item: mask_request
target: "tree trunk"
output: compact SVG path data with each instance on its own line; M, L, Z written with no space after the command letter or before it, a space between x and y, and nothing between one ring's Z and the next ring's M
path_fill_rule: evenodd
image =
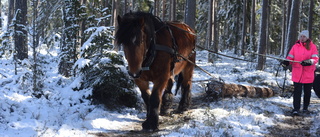
M32 31L34 31L30 34L32 34L32 41L33 59L32 69L33 77L33 91L34 91L33 95L38 98L40 98L43 94L43 93L40 86L39 86L42 81L38 81L40 77L40 70L38 70L39 62L37 55L37 51L36 50L39 44L39 34L40 30L39 25L41 21L41 20L39 22L38 13L39 8L38 5L38 0L34 0L31 2L33 2L32 6L33 10L32 17ZM40 18L42 19L44 18Z
M176 0L170 0L170 20L172 21L176 20Z
M260 32L259 31L260 35L259 50L259 54L266 55L266 49L267 39L266 41L267 37L266 35L267 33L267 22L268 18L267 13L268 0L263 0L262 11L261 23ZM264 56L260 56L259 55L258 60L257 70L264 70L265 63L266 59Z
M15 7L16 14L15 33L16 33L14 37L15 49L17 52L17 59L24 60L22 59L28 58L28 53L27 36L28 34L26 30L27 14L27 0L16 0Z
M312 39L312 34L313 20L313 14L314 4L314 0L310 0L309 9L309 17L308 26L309 34L309 38Z
M84 43L85 42L84 37L83 35L86 28L86 19L84 18L83 17L80 21L79 25L80 27L79 34L78 34L80 38L79 41L81 47ZM87 0L81 0L81 1L80 5L85 6L87 4L86 1ZM101 25L105 25L107 24L103 24Z
M213 12L213 0L209 0L209 4L208 19L208 26L207 30L206 43L206 47L207 49L211 49L211 44L212 38L211 40L212 36L212 28ZM209 62L211 62L210 60Z
M116 30L117 28L117 16L120 14L118 12L120 11L116 10L120 8L119 7L118 0L112 0L112 22L111 26L116 26Z
M71 0L72 1L66 0L65 1L65 6L63 14L64 14L63 18L64 22L64 26L63 39L64 42L62 47L60 47L60 55L59 69L59 73L66 77L75 76L75 72L72 68L72 67L77 59L78 59L78 55L79 43L76 42L79 38L79 25L78 27L79 21L79 15L78 10L80 6L80 2Z
M213 32L212 30L213 26L212 28L213 23L212 25L213 15L214 17L213 12L213 0L209 0L209 4L208 19L208 26L207 30L206 43L206 48L208 49L212 49L211 45L212 46L212 44L211 44L212 42L212 32ZM213 53L209 53L208 56L208 62L211 62L211 64L214 60L214 55Z
M234 54L237 54L238 55L240 47L239 49L239 47L241 43L239 39L240 29L240 14L236 14L236 23L234 24L235 26L235 37L234 50ZM240 7L239 5L241 5L241 1L240 0L236 0L237 4L235 4L239 6L237 6L236 10L238 11L235 11L239 13L241 12L239 7Z
M214 0L213 3L214 4L213 7L213 48L215 52L218 52L219 48L219 38L218 31L219 31L217 14L218 8L217 3L218 5L218 0Z
M186 20L186 24L188 24L191 28L195 29L195 21L196 5L196 1L194 0L187 0L186 3L186 17L185 15Z
M13 18L15 11L15 0L9 0L9 7L8 16L7 25L7 29L9 29L9 27Z
M281 50L281 55L284 55L285 43L286 34L287 30L287 16L286 11L287 13L287 8L288 0L284 1L282 9L283 11L282 16L283 14L282 23L282 32L281 43L281 47L280 52Z
M242 48L241 53L241 55L244 55L245 52L244 52L246 45L246 37L247 25L247 21L246 17L247 13L247 6L246 8L247 4L247 0L243 0L243 13L242 11L243 15L242 26L242 30L241 45L241 50Z
M117 17L119 15L119 11L116 9L120 9L119 8L118 0L112 0L112 19L110 27L111 26L115 26L115 31L113 32L113 36L114 36L116 31L118 30ZM117 45L115 50L119 50ZM113 44L115 44L115 41L113 41Z
M251 24L250 29L250 47L251 45L250 49L254 51L256 51L257 47L254 45L256 45L255 42L255 35L256 27L255 29L256 20L255 7L256 3L255 5L256 1L254 0L252 0L251 15L251 21L250 26Z
M159 16L160 9L159 4L160 6L159 1L160 0L155 0L154 3L154 14L155 16Z
M2 18L1 13L2 15L2 10L0 10L0 30L2 30ZM0 1L0 9L2 9L2 7L1 0Z
M270 25L269 23L271 19L270 15L271 9L271 5L270 7L271 3L271 0L268 0L267 11L267 23L266 28L267 26L266 31L266 42L265 46L266 54L268 53L272 53L271 48L268 48L269 44L270 45L269 37L270 33L269 35L270 30L270 28L269 30Z
M289 18L288 31L286 41L286 53L287 55L291 48L293 46L297 39L298 33L299 14L300 10L299 11L300 4L300 0L293 0L292 3L291 9L291 13Z

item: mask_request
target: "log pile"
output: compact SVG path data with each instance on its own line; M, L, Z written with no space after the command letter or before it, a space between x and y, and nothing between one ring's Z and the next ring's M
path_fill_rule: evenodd
M208 83L207 82L206 93L209 94L207 95L215 98L224 97L240 97L259 98L264 98L271 97L275 95L274 91L270 88L264 87L257 87L245 85L235 84L228 84L220 81L214 80L213 80Z

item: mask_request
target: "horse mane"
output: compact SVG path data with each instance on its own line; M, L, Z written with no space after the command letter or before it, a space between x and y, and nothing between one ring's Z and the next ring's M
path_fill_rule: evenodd
M116 33L115 37L118 45L124 44L125 45L137 45L142 42L141 41L141 31L142 27L144 27L146 35L147 35L147 42L152 42L155 38L155 31L164 25L164 23L157 17L150 13L142 12L130 12L125 14L124 14L119 24L119 28Z

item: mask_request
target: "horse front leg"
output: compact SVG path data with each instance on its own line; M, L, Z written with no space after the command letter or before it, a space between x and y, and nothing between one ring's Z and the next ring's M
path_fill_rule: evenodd
M149 110L149 116L148 114L147 119L143 124L143 129L147 130L151 130L150 129L154 131L158 130L159 115L159 111L160 105L162 100L161 99L163 91L164 90L166 86L168 81L166 80L164 81L154 82L154 87L153 87L151 95L149 99L149 107L148 112Z
M147 112L146 117L150 116L149 115L150 110L149 112L150 105L149 102L151 93L149 87L149 82L147 81L142 80L138 79L135 79L135 82L136 84L139 88L141 92L141 96L145 104Z

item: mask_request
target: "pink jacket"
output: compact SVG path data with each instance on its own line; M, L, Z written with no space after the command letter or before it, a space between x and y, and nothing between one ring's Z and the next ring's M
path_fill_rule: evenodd
M306 43L303 43L298 40L293 46L290 51L287 57L287 59L300 62L304 60L311 59L312 59L313 63L313 65L309 66L302 66L300 63L296 62L290 62L292 65L292 80L293 82L302 83L313 83L315 75L314 70L315 72L315 65L318 61L319 57L318 56L318 51L316 45L311 42L310 43L310 50L308 50L302 45Z

